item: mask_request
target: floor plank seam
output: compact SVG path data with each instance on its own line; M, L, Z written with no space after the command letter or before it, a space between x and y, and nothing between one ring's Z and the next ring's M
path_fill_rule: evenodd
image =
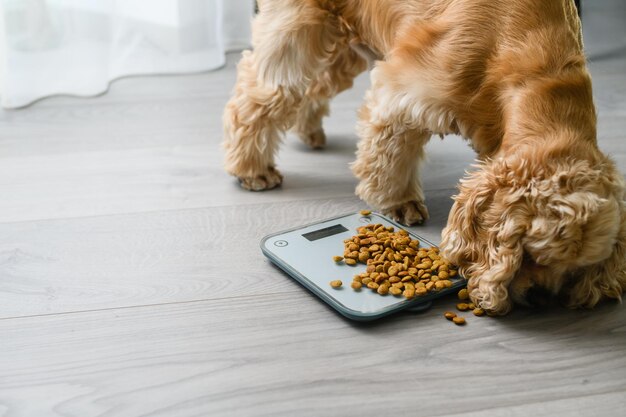
M110 311L132 309L147 308L164 306L181 305L197 303L212 302L228 300L237 300L254 299L278 295L287 295L300 294L303 292L299 289L295 289L292 291L287 291L258 294L250 294L238 296L232 296L212 298L197 299L191 300L166 302L162 303L142 304L94 309L90 309L71 311L64 311L52 313L39 314L19 316L0 317L0 321L4 321L24 319L65 315Z

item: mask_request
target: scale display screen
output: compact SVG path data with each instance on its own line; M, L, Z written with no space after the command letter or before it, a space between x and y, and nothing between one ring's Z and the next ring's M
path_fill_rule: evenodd
M320 229L312 232L306 233L302 235L305 238L310 241L314 241L341 233L348 231L348 229L340 224Z

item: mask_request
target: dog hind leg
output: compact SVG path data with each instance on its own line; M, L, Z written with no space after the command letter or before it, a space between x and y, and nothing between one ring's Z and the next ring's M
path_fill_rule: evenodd
M322 148L325 144L326 139L322 124L323 117L329 115L329 102L331 98L343 91L352 87L354 78L367 69L367 61L350 48L345 48L338 55L335 61L314 80L308 88L298 112L293 130L303 142L313 148Z
M293 132L297 134L301 141L313 149L320 149L324 147L326 142L326 138L322 123L322 118L329 115L329 99L321 97L319 98L312 98L307 95L303 100L299 108L295 124L292 128Z
M232 97L226 106L223 119L224 127L225 168L227 172L237 177L242 187L251 190L263 190L272 188L282 183L282 176L275 167L274 157L283 133L295 123L298 108L302 102L308 87L336 58L338 48L344 41L336 16L316 6L314 2L291 0L264 3L253 25L253 51L245 51L238 65L237 83Z

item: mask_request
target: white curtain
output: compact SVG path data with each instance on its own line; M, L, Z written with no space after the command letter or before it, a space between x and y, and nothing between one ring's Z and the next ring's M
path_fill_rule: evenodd
M19 108L49 95L64 94L83 96L96 95L106 91L110 82L116 78L127 75L183 73L214 69L223 65L225 50L244 48L249 44L250 24L254 7L254 0L0 0L0 93L1 105L6 108Z

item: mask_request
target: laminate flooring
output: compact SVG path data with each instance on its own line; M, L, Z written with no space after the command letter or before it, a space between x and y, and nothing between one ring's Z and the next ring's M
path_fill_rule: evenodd
M213 72L183 76L124 78L113 83L108 94L92 99L52 97L20 111L0 111L0 417L222 416L626 416L626 310L620 303L606 303L591 311L572 311L557 307L540 310L517 309L506 318L469 318L467 327L455 327L441 316L455 305L454 297L445 298L424 314L403 313L369 324L347 321L271 265L259 250L259 240L268 233L366 207L353 195L356 183L347 166L354 159L356 111L369 82L367 74L358 78L353 89L340 95L332 104L332 116L325 121L329 145L324 151L311 151L288 134L277 162L285 177L283 188L263 193L244 192L221 168L221 113L235 79L236 54L230 54L226 68ZM618 0L599 0L584 3L585 39L598 109L600 145L626 173L626 3ZM475 156L459 137L432 138L422 176L432 218L426 225L411 229L438 243L457 183Z

